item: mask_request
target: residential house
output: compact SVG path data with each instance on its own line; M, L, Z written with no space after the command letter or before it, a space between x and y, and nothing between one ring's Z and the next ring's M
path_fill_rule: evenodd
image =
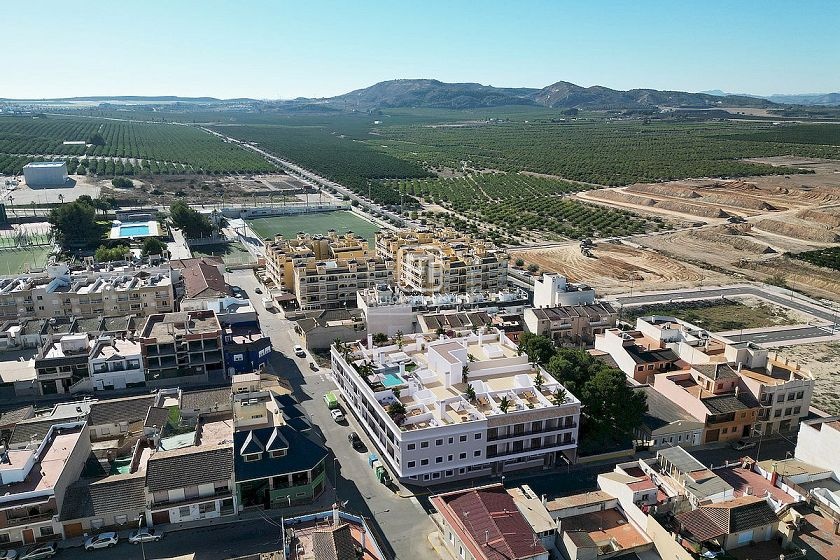
M4 442L9 442L14 427L20 422L34 417L34 406L29 405L13 409L0 413L0 439Z
M86 423L90 409L90 401L85 400L80 402L62 403L54 405L50 413L29 418L16 423L7 444L10 449L25 449L36 445L45 439L54 425ZM86 427L86 433L90 432Z
M595 336L594 346L596 350L606 352L626 375L637 383L651 383L654 375L677 368L678 356L674 351L668 348L661 347L659 341L646 336L640 331L622 331L618 329L608 329L601 334Z
M10 548L42 542L62 539L63 528L58 519L63 506L67 488L79 478L91 449L87 425L83 420L58 423L50 426L42 438L34 441L32 446L4 450L0 464L0 542Z
M448 312L423 314L418 316L418 325L420 332L433 334L438 333L443 333L452 336L456 334L465 333L469 331L477 332L479 328L487 327L492 325L492 319L489 314L483 311L446 311Z
M286 318L295 321L295 331L302 337L305 347L309 350L321 350L326 349L337 340L344 342L351 342L367 337L367 328L363 314L359 309L322 309L292 313L287 313Z
M550 308L574 306L591 305L595 303L595 291L587 285L569 283L565 277L557 274L543 273L542 277L535 280L534 285L534 308Z
M212 378L224 378L225 374L222 347L222 329L213 311L190 311L177 313L159 314L149 316L140 334L141 353L146 370L146 385L158 387L194 383L207 383Z
M513 498L500 483L475 488L450 492L434 496L429 500L435 511L432 516L447 550L455 557L470 560L549 560L549 553L519 510Z
M136 528L141 520L145 520L146 508L146 499L145 488L146 484L145 471L111 476L95 481L79 480L68 487L59 517L63 530L64 538L68 539L80 537L86 534L111 530L120 531Z
M142 432L142 426L150 408L158 405L162 400L162 395L154 394L134 396L104 400L92 401L89 405L88 423L90 428L90 434L92 441L118 438L129 434Z
M776 538L779 526L779 520L773 509L764 498L746 495L719 503L702 505L696 509L678 514L675 519L683 535L698 543L713 543L727 552L754 542L763 542Z
M796 447L794 455L798 460L835 473L840 473L840 422L840 416L821 418L805 421L800 424Z
M528 332L547 337L557 343L588 344L594 343L596 336L602 334L608 329L615 328L617 317L616 311L608 303L594 303L592 304L537 308L525 308L524 313L524 319Z
M35 356L34 361L36 372L36 380L39 394L44 395L69 393L76 386L88 383L89 373L89 365L88 360L92 344L88 334L67 334L57 338L49 337L44 345Z
M88 358L88 366L91 384L94 390L119 390L145 386L146 379L140 344L136 341L119 337L110 337L106 335L100 337L93 342Z
M223 326L223 353L228 375L233 375L237 373L244 373L264 370L269 360L272 349L270 337L263 334L258 326L241 325Z
M727 501L734 497L734 488L687 452L680 446L657 450L656 459L650 462L640 461L637 466L641 467L644 474L653 475L654 477L686 497L691 504L696 507L703 503L717 503Z
M645 394L647 405L647 411L643 414L642 424L636 428L634 435L638 446L656 450L660 448L676 445L687 447L700 445L705 426L704 422L699 421L685 410L648 385L633 386L633 391L638 391Z
M376 539L374 530L369 524L371 520L336 509L282 519L281 542L293 541L295 545L282 552L277 560L385 560L386 556ZM270 560L264 557L259 560Z
M218 257L201 257L185 259L174 259L169 261L170 267L178 272L175 288L176 295L181 301L182 311L201 307L202 300L216 300L225 298L233 294L224 279L224 262Z
M181 415L184 419L192 420L196 419L201 415L205 415L228 412L232 412L231 395L231 391L229 387L221 387L219 388L211 388L193 391L185 391L181 393L179 407Z
M152 453L146 465L146 522L149 526L207 519L236 514L237 509L233 478L233 447L230 442L230 422L220 422L215 426L208 422L202 426L195 445Z

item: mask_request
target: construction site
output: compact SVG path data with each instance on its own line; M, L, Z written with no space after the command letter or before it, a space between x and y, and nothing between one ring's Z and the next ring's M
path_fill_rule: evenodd
M768 281L793 288L819 298L840 300L840 273L793 258L789 254L835 246L840 242L840 161L767 158L756 162L774 165L794 165L814 172L809 174L754 177L739 179L695 179L658 183L642 183L624 187L599 189L578 193L579 198L588 202L663 218L673 227L673 231L639 235L619 240L559 243L549 247L513 249L511 254L545 270L567 275L570 279L585 281L603 293L626 292L632 290L662 290L728 282L734 279Z

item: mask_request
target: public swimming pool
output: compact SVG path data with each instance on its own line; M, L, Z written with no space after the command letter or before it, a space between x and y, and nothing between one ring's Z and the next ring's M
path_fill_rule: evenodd
M149 235L150 231L147 223L129 223L120 225L120 237L145 236Z
M403 384L405 383L401 377L394 373L390 372L383 375L382 384L386 387L392 387Z

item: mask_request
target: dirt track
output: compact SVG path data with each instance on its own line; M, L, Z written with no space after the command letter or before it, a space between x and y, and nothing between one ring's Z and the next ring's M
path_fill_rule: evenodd
M726 277L717 273L703 270L690 264L685 264L657 252L613 243L600 243L593 251L594 257L586 257L581 254L578 244L571 244L544 249L529 249L512 251L512 258L522 258L528 263L538 264L541 270L556 272L564 275L572 281L583 282L594 287L598 293L606 294L637 290L671 289L725 281Z

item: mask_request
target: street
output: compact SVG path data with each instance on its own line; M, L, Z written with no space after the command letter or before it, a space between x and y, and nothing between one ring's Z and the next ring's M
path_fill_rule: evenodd
M327 447L332 450L334 457L328 460L327 471L330 483L336 485L338 501L345 503L344 509L376 520L386 540L380 543L389 557L404 560L437 558L426 537L435 529L421 506L415 498L402 498L376 480L367 463L367 454L353 449L347 438L350 431L356 431L371 452L376 450L352 416L347 415L348 421L339 425L332 419L323 399L324 393L336 389L326 370L312 371L309 367L312 358L297 358L291 348L301 342L293 330L293 323L284 319L280 313L266 310L261 303L262 297L254 291L259 284L251 270L230 272L228 282L241 288L247 293L258 313L263 332L272 339L273 351L269 371L288 380L294 389L294 393L316 430L323 438Z

